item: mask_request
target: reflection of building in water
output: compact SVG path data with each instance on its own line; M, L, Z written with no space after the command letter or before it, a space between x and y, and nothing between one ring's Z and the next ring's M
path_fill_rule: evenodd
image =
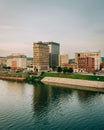
M85 101L88 102L90 100L92 99L90 98L95 99L94 97L98 95L97 94L96 92L86 91L77 91L77 96L80 102L86 103L85 102Z
M10 92L11 93L12 91L15 95L16 93L19 94L20 92L21 96L24 90L24 87L26 83L22 82L17 82L11 81L7 81L7 85L8 89ZM15 87L14 88L14 86L15 86Z
M42 84L36 84L35 87L34 92L33 96L34 95L33 99L34 109L36 112L40 112L42 110L43 112L43 108L47 107L49 102L49 94L50 96L49 92L49 88L48 88Z
M58 86L54 86L52 87L51 85L51 89L52 95L51 93L52 97L51 95L52 101L53 101L59 98L64 98L68 96L70 94L72 94L72 89L59 87ZM57 100L58 102L57 103L61 100Z
M70 95L68 94L72 94L72 90L68 88L67 90L67 88L63 88L51 86L47 86L43 84L36 84L34 87L33 99L34 111L36 111L36 115L38 112L40 115L40 112L44 112L49 111L45 109L49 106L49 104L54 102L54 106L55 104L57 107L57 103L60 103L60 98L66 98L66 97ZM56 103L55 101L56 99ZM49 109L51 109L50 107Z

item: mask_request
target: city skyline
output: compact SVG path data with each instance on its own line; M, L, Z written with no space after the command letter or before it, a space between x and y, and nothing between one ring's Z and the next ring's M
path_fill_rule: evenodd
M79 52L87 50L96 51L101 50L101 56L104 56L104 44L103 46L104 38L104 19L103 15L104 11L104 1L102 0L89 0L85 1L81 0L73 0L73 2L70 0L52 0L54 1L46 0L43 1L39 0L20 0L16 1L12 0L0 0L0 18L1 16L0 25L0 56L6 56L10 54L15 52L24 54L28 56L33 56L33 45L32 47L33 42L43 41L44 42L48 42L52 41L60 43L60 49L61 54L68 54L69 58L73 58L75 52Z

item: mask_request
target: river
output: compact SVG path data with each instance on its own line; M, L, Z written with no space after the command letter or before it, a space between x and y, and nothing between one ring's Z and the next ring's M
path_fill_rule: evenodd
M76 90L67 88L61 87L50 86L39 83L33 85L31 84L13 82L0 80L0 130L103 130L104 128L104 94L102 93L87 91Z

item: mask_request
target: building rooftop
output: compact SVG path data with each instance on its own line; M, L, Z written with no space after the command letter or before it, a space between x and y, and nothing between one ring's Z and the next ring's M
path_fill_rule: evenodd
M15 58L13 57L18 58L26 58L26 56L22 54L16 53L14 53L6 57L9 58Z
M50 42L46 42L44 43L49 44L60 45L60 43L57 43L52 41Z
M42 45L48 45L44 42L40 41L36 42L33 42L34 46L35 44Z
M59 47L60 43L55 42L51 41L52 42L45 42L39 41L37 42L33 42L33 44L51 44L58 45Z
M83 53L101 53L101 51L100 50L96 51L95 51L85 50L87 51L76 52L74 52L78 54Z

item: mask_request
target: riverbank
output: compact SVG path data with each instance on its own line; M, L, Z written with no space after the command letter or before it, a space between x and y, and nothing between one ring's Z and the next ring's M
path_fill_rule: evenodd
M27 75L25 74L0 74L0 79L6 80L19 81L25 81L25 80L27 77Z
M7 74L1 73L0 75L0 79L7 80L17 81L21 81L31 84L33 84L37 82L41 82L39 81L46 83L46 84L50 84L58 86L73 88L78 89L82 89L87 90L96 89L96 91L104 91L104 76L87 75L76 74L76 73L71 74L65 73L67 74L59 73L46 73L44 72L39 75L35 75L20 73L5 73Z
M94 75L87 75L89 74L85 75L87 74L83 75L85 74L81 75L83 74L73 73L64 73L66 74L62 73L43 73L41 76L41 78L47 77L51 77L64 78L77 79L83 80L96 81L100 81L104 82L104 76Z
M72 88L86 90L96 91L100 92L104 92L104 82L96 81L83 80L77 79L62 78L52 77L45 77L40 81L46 84L48 84L63 87Z

